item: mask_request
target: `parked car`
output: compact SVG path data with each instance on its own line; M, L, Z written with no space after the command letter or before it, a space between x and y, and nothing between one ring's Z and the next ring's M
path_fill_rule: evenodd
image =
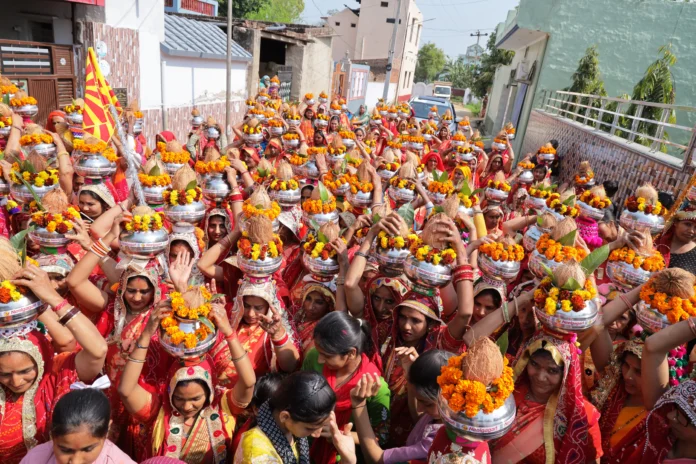
M431 109L433 106L437 107L438 113L441 117L449 109L454 117L453 121L450 125L450 132L453 133L456 129L456 124L460 119L456 117L456 112L453 104L447 99L442 97L424 96L419 96L417 97L413 97L409 102L412 109L418 122L423 120L427 120Z
M435 81L433 84L433 96L437 97L441 97L448 100L451 99L452 91L452 83L444 81Z

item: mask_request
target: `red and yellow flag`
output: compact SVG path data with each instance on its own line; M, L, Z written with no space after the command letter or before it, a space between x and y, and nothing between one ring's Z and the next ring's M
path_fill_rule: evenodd
M116 128L116 123L108 106L112 104L116 107L119 116L122 111L121 107L110 86L102 74L94 50L90 47L88 50L86 69L85 102L85 108L83 112L83 126L84 132L108 143Z

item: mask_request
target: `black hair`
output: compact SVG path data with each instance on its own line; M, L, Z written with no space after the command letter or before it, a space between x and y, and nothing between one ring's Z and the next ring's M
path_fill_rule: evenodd
M367 322L353 317L345 312L335 311L325 315L316 325L314 331L314 335L315 343L325 352L332 355L344 355L350 352L351 349L355 348L358 354L365 353L369 355L373 353L373 347L371 339L371 328Z
M478 293L476 296L487 295L489 295L493 298L493 302L496 307L500 307L502 304L502 298L499 292L493 289L489 288L487 288Z
M153 290L154 290L154 287L151 281L146 277L142 275L134 275L130 277L129 277L126 282L126 287L132 280L139 279L144 280L147 284L148 285L148 289ZM123 290L125 293L125 288Z
M675 202L676 201L674 196L671 192L663 191L659 191L658 194L658 200L662 204L664 208L668 210L671 209Z
M176 239L170 242L170 248L175 245L178 244L184 244L189 252L189 253L193 255L194 251L191 246L186 240L180 239Z
M95 193L91 191L87 190L80 190L78 194L78 197L84 194L89 196L93 199L98 201L102 207L102 211L104 212L109 209L110 209L109 205L100 197Z
M207 383L200 379L190 379L188 380L184 380L177 382L175 388L180 387L185 387L191 383L197 384L204 390L205 398L205 403L204 407L208 406L210 402L211 391Z
M336 401L336 395L323 376L313 371L299 371L291 374L282 381L278 389L274 392L269 401L270 408L274 411L287 411L294 421L313 424L325 419L333 411Z
M543 169L545 173L548 169L548 167L544 164L538 164L532 169L534 170Z
M271 398L280 387L283 381L287 376L287 374L280 372L269 372L258 379L254 387L254 391L250 406L259 407Z
M413 386L419 394L431 400L436 401L440 392L440 388L437 382L438 375L440 376L442 367L447 365L448 361L454 354L446 351L433 349L428 351L417 358L410 368L408 376L408 382Z
M50 430L52 437L59 437L74 433L83 427L87 428L92 436L99 438L105 438L108 432L110 421L111 407L108 398L99 390L91 388L70 391L58 401L53 410Z
M619 186L617 182L612 180L608 180L603 182L603 187L607 196L609 197L613 197L616 193L618 190Z
M562 361L559 365L548 350L544 349L538 349L533 353L531 354L530 359L532 358L541 357L552 360L555 363L560 367L562 368L564 367L564 363ZM544 344L541 346L545 346L545 342Z
M558 148L559 144L558 140L554 139L551 139L549 143L551 144L555 151Z

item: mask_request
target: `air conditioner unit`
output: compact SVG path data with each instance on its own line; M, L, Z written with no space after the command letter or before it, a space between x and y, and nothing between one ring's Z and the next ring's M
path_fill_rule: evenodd
M517 65L515 76L515 80L521 82L530 82L533 78L536 65L536 61L528 62L530 61L523 60Z

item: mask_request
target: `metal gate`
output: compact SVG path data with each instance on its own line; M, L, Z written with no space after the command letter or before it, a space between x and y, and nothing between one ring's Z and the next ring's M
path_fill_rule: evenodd
M292 66L286 66L282 65L284 66L279 66L277 75L281 83L279 91L279 94L282 100L282 101L286 102L290 100L290 96L291 92L293 71L292 70Z

